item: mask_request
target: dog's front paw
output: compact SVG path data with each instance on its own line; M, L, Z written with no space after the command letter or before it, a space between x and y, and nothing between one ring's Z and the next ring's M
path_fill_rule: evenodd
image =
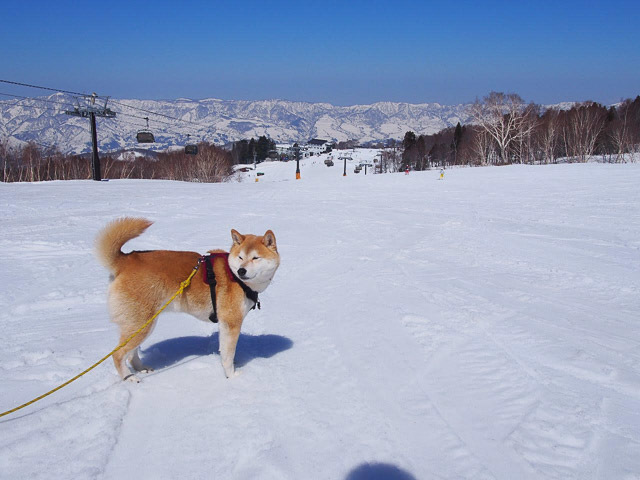
M224 370L226 378L232 378L238 375L239 371L235 369L233 364L229 366L223 365Z
M123 381L127 381L133 383L140 383L141 381L135 374L131 374L129 375L123 379Z

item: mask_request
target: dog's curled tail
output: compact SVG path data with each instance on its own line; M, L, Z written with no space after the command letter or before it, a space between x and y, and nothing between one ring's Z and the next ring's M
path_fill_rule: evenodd
M115 273L117 268L118 262L124 254L121 251L122 246L130 240L142 234L153 222L143 218L138 218L124 217L111 222L97 234L95 245L95 253L100 262L111 272Z

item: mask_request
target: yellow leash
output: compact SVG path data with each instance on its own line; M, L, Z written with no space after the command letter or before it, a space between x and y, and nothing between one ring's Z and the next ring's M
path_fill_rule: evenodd
M151 324L154 319L158 317L161 312L179 295L188 287L193 277L197 271L200 263L198 263L186 280L181 283L179 288L171 298L144 324L135 332L129 336L126 340L105 356L88 368L69 380L44 394L30 401L5 412L0 413L0 417L13 413L42 399L63 388L87 373L99 365L111 356L130 342L130 341Z

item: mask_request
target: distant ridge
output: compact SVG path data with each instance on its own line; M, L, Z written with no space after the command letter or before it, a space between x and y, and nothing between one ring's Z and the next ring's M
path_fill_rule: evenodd
M141 117L149 116L149 125L155 136L156 143L143 146L156 150L163 150L172 145L185 144L189 133L191 142L204 140L218 144L264 135L280 143L308 140L312 138L324 138L334 141L356 140L362 142L403 138L405 132L410 130L418 134L431 134L456 124L468 122L467 105L448 106L435 103L416 104L389 102L380 102L369 105L336 106L326 103L312 103L281 100L237 101L215 99L193 100L182 98L174 100L153 100L117 99L110 107L119 113L116 119L98 119L98 142L101 151L113 151L140 147L135 141L136 130L144 128L145 122ZM66 94L59 93L37 99L20 100L14 104L0 103L0 137L7 138L14 144L31 141L47 146L56 146L64 153L82 153L90 151L89 123L86 119L67 116L62 112L74 103L74 98ZM158 113L166 117L157 117L141 110ZM127 108L122 105L129 105L139 110ZM167 117L184 120L179 122Z

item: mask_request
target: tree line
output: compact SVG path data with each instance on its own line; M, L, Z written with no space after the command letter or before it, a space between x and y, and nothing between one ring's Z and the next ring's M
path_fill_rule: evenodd
M546 109L533 103L525 103L519 95L493 92L481 100L477 100L470 107L471 123L445 129L435 134L418 136L412 132L406 132L402 143L403 151L397 162L398 169L408 168L419 170L450 165L501 165L517 163L538 164L556 163L560 161L585 162L595 157L605 162L624 162L633 160L633 154L640 153L640 97L625 100L614 106L607 107L592 101L573 104L570 108L551 107Z
M477 100L470 107L471 123L448 128L432 135L419 135L407 131L402 141L388 140L382 153L381 164L384 171L399 171L407 168L419 170L452 165L500 165L516 163L539 164L556 163L560 161L586 162L596 156L600 161L615 162L633 161L635 154L640 154L640 96L609 107L591 101L573 104L568 108L553 107L547 108L531 103L525 103L519 95L492 92L481 100ZM249 163L266 159L275 148L275 142L263 135L259 138L234 142L229 151L205 142L198 145L199 155L186 155L183 150L155 154L156 158L137 157L131 152L115 157L109 154L101 156L103 178L135 178L209 182L224 181L232 175L234 164ZM33 142L19 148L9 148L6 138L0 145L1 182L10 182L85 179L92 178L91 163L86 156L64 155L56 149L43 149Z
M255 156L255 160L259 162L264 160L269 156L270 152L276 149L276 142L264 136L260 136L256 141L253 137L249 140L241 140L233 143L231 151L231 156L234 164L249 164L254 162L254 154Z
M127 152L117 157L107 154L100 157L102 177L109 179L126 179L130 178L149 179L159 179L198 182L219 182L227 180L233 173L231 153L210 143L199 143L197 155L186 155L184 150L163 152L156 153L156 159L145 156L137 156L132 152ZM43 149L34 143L30 143L20 148L9 148L6 142L0 142L1 182L31 182L57 180L83 180L92 178L90 156L64 155L56 149Z
M253 163L255 154L257 161L265 160L275 148L275 142L262 135L257 139L243 140L233 143L230 151L205 142L198 144L198 155L186 155L183 150L168 151L138 156L133 152L100 155L102 177L109 179L124 179L129 178L174 180L200 182L219 182L227 180L233 173L233 165L240 164ZM92 179L90 155L65 155L56 148L44 148L33 142L20 147L10 147L6 139L0 145L0 182L29 182L59 180Z

